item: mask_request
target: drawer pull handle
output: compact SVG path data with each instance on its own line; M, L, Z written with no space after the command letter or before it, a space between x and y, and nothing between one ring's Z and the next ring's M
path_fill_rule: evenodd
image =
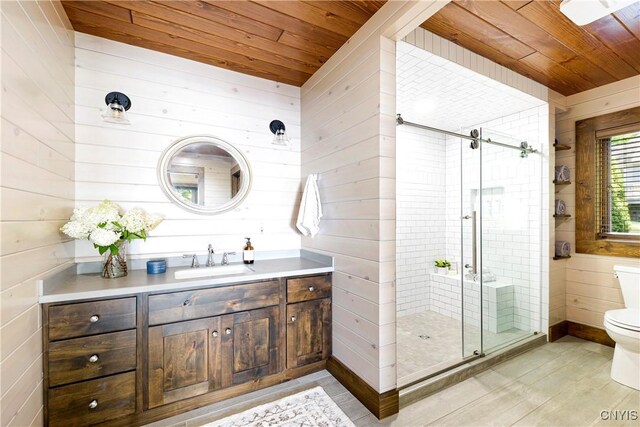
M228 335L230 335L232 331L231 330L230 328L226 328L225 330L225 334Z
M291 316L291 322L294 323L296 322L296 316Z
M90 356L89 361L91 363L96 363L99 359L98 355L96 354L94 354Z
M94 409L98 407L98 403L97 400L92 400L89 404L89 409Z
M316 289L312 286L309 286L308 288L309 292L312 292Z
M212 334L213 337L218 337L219 334L217 330L215 331L213 331Z
M91 323L95 323L99 321L99 317L98 315L94 315L92 316L91 316L89 320L90 320Z

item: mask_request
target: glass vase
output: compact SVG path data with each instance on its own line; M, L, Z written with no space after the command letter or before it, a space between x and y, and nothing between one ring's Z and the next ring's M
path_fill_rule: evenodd
M128 272L126 257L127 242L123 241L118 244L119 251L117 255L112 254L110 250L104 253L104 262L102 272L102 278L117 278L126 276Z

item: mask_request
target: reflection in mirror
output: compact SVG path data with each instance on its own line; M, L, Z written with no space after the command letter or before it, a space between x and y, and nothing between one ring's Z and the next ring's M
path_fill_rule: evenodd
M234 197L238 190L241 175L238 163L229 153L217 146L207 143L193 143L185 147L173 156L167 172L169 180L177 194L189 202L203 206L213 206L225 204Z
M244 198L248 192L251 177L248 163L243 154L230 144L215 137L201 136L195 136L180 139L167 149L160 160L159 169L159 178L164 191L171 199L184 208L199 213L219 213L237 206Z

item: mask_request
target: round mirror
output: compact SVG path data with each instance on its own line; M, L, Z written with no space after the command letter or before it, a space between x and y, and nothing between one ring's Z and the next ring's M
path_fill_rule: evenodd
M186 210L200 214L217 214L233 209L245 199L251 187L252 176L249 163L245 155L231 144L216 137L204 135L196 135L181 138L173 142L161 155L158 167L158 177L161 188L170 200Z

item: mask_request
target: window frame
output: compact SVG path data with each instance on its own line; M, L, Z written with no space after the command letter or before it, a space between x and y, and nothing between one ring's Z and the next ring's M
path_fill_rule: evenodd
M596 155L598 151L598 140L604 137L595 135L605 133L610 129L628 127L636 123L640 124L640 106L630 109L577 121L575 125L576 157L576 229L575 233L576 245L576 253L631 257L640 258L640 236L626 235L615 236L611 235L601 236L599 213L596 208L596 199L598 195L599 179L597 165L599 161Z

